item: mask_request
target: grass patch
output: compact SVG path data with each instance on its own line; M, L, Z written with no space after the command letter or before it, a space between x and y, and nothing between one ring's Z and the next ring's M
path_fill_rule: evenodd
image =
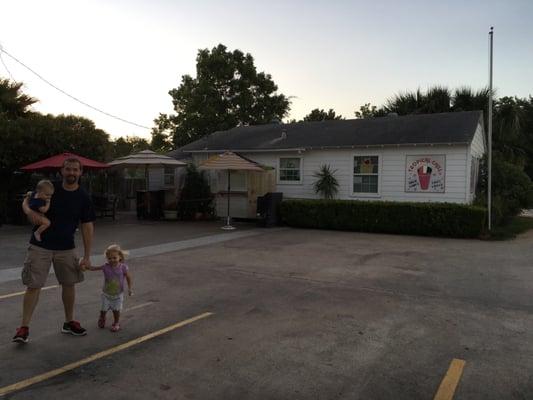
M489 240L507 240L514 239L518 235L527 231L533 228L533 218L529 217L517 216L512 218L507 222L500 226L495 227L487 238Z

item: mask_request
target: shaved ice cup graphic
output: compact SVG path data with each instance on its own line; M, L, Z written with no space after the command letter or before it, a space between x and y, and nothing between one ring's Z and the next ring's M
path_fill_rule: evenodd
M428 189L431 177L432 168L426 165L419 167L417 170L418 177L421 189L423 190L427 190Z

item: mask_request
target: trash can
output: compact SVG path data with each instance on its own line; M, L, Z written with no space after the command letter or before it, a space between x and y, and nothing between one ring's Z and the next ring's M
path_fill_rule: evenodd
M278 210L283 197L283 193L279 192L270 192L257 198L257 207L258 225L265 227L271 227L281 224L281 219Z

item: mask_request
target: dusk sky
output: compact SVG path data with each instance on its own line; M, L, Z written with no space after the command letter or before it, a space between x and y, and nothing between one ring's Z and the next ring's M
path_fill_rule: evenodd
M333 109L347 118L353 118L355 109L368 102L379 106L394 93L440 84L453 88L464 85L478 89L488 84L488 33L490 26L494 26L494 84L498 96L513 95L525 97L533 93L533 2L529 0L495 1L269 1L201 1L139 0L41 1L3 1L0 41L5 50L66 92L111 114L150 127L159 112L172 112L172 103L167 91L178 86L183 74L195 75L195 59L199 48L214 48L218 43L253 54L257 70L271 74L281 93L292 97L290 118L300 119L314 108ZM118 121L85 107L52 88L4 54L2 58L14 79L24 83L24 91L39 100L35 110L48 113L81 115L91 119L114 138L121 136L149 136L150 131ZM0 62L0 77L11 77Z

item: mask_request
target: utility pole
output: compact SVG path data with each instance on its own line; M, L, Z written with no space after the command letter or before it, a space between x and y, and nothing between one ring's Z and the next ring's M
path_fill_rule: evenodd
M489 41L490 45L489 50L489 88L488 111L488 199L487 203L488 209L488 229L490 232L492 225L492 105L493 87L492 83L493 79L493 27L491 27L489 34Z

